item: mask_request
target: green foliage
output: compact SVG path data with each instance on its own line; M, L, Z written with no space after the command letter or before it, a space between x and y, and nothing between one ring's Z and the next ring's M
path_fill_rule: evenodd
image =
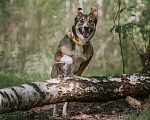
M129 11L129 12L133 10L135 7L136 6L128 6L130 7L125 7L120 10L120 14L121 13L125 10ZM134 13L133 16L135 16Z
M112 34L114 30L115 33L118 33L119 38L123 44L122 43L123 50L125 53L124 58L125 64L125 68L128 69L129 67L128 62L127 64L128 58L129 60L131 56L127 55L131 52L135 51L136 56L138 56L138 49L142 48L146 49L148 42L148 36L150 32L150 28L148 24L149 18L150 16L148 15L149 7L148 10L145 10L141 7L145 5L149 6L148 5L148 3L144 3L146 4L137 4L135 7L135 3L133 7L133 5L122 7L122 5L121 6L122 8L117 12L114 18L114 24L112 28L111 27L110 31ZM130 68L135 69L131 67L134 64L130 64ZM133 45L134 49L132 51L131 48ZM125 15L128 15L128 18L126 19ZM120 22L119 23L117 26L116 22ZM116 19L118 18L119 15L120 17L120 19ZM126 46L127 43L128 45L128 47L124 47ZM121 53L122 54L123 54L122 50ZM128 50L129 52L129 53L127 52ZM133 61L134 63L136 62L134 61Z

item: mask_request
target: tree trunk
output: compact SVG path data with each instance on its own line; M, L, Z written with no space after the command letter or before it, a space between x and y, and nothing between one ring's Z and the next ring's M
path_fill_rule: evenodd
M150 73L150 35L149 37L149 45L148 45L146 50L145 53L144 53L142 49L139 50L139 54L141 59L141 62L143 66L143 68L141 72L142 74L146 73Z
M111 100L116 100L130 95L135 97L148 96L150 95L150 74L122 74L113 76L105 77L68 77L60 79L60 78L56 79L52 79L44 81L34 82L24 84L3 89L0 90L0 113L4 113L11 112L19 110L26 110L34 107L41 106L48 104L52 104L66 101L71 102L105 102Z

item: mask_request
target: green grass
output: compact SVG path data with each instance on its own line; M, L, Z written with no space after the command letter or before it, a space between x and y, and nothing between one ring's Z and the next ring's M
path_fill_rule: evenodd
M147 109L139 112L139 114L135 113L131 115L128 119L131 120L150 120L150 105L148 105Z
M41 76L37 74L32 75L26 74L22 74L18 72L19 73L15 73L11 72L7 73L3 71L0 71L0 89L7 87L18 85L29 82L33 82L42 80L46 80L50 79L50 76L46 75L45 76Z
M0 115L0 120L27 120L26 117L26 112L24 112L16 111L18 112L8 113Z

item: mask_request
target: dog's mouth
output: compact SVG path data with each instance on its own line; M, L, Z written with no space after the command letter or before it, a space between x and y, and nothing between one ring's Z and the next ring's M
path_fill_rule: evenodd
M83 31L82 34L84 38L88 38L89 37L91 32L89 31Z
M80 27L78 30L79 30L80 34L82 34L84 38L88 38L90 35L92 31L92 29L91 28L85 29L84 27L83 31Z

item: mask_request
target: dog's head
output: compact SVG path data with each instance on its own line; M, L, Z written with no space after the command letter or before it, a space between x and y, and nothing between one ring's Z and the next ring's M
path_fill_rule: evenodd
M77 15L75 18L75 20L74 24L72 28L73 32L79 39L86 40L90 40L93 36L95 32L96 28L97 21L98 17L98 12L97 8L93 7L92 9L91 7L91 12L88 14L83 14L82 12L82 8L78 8Z

